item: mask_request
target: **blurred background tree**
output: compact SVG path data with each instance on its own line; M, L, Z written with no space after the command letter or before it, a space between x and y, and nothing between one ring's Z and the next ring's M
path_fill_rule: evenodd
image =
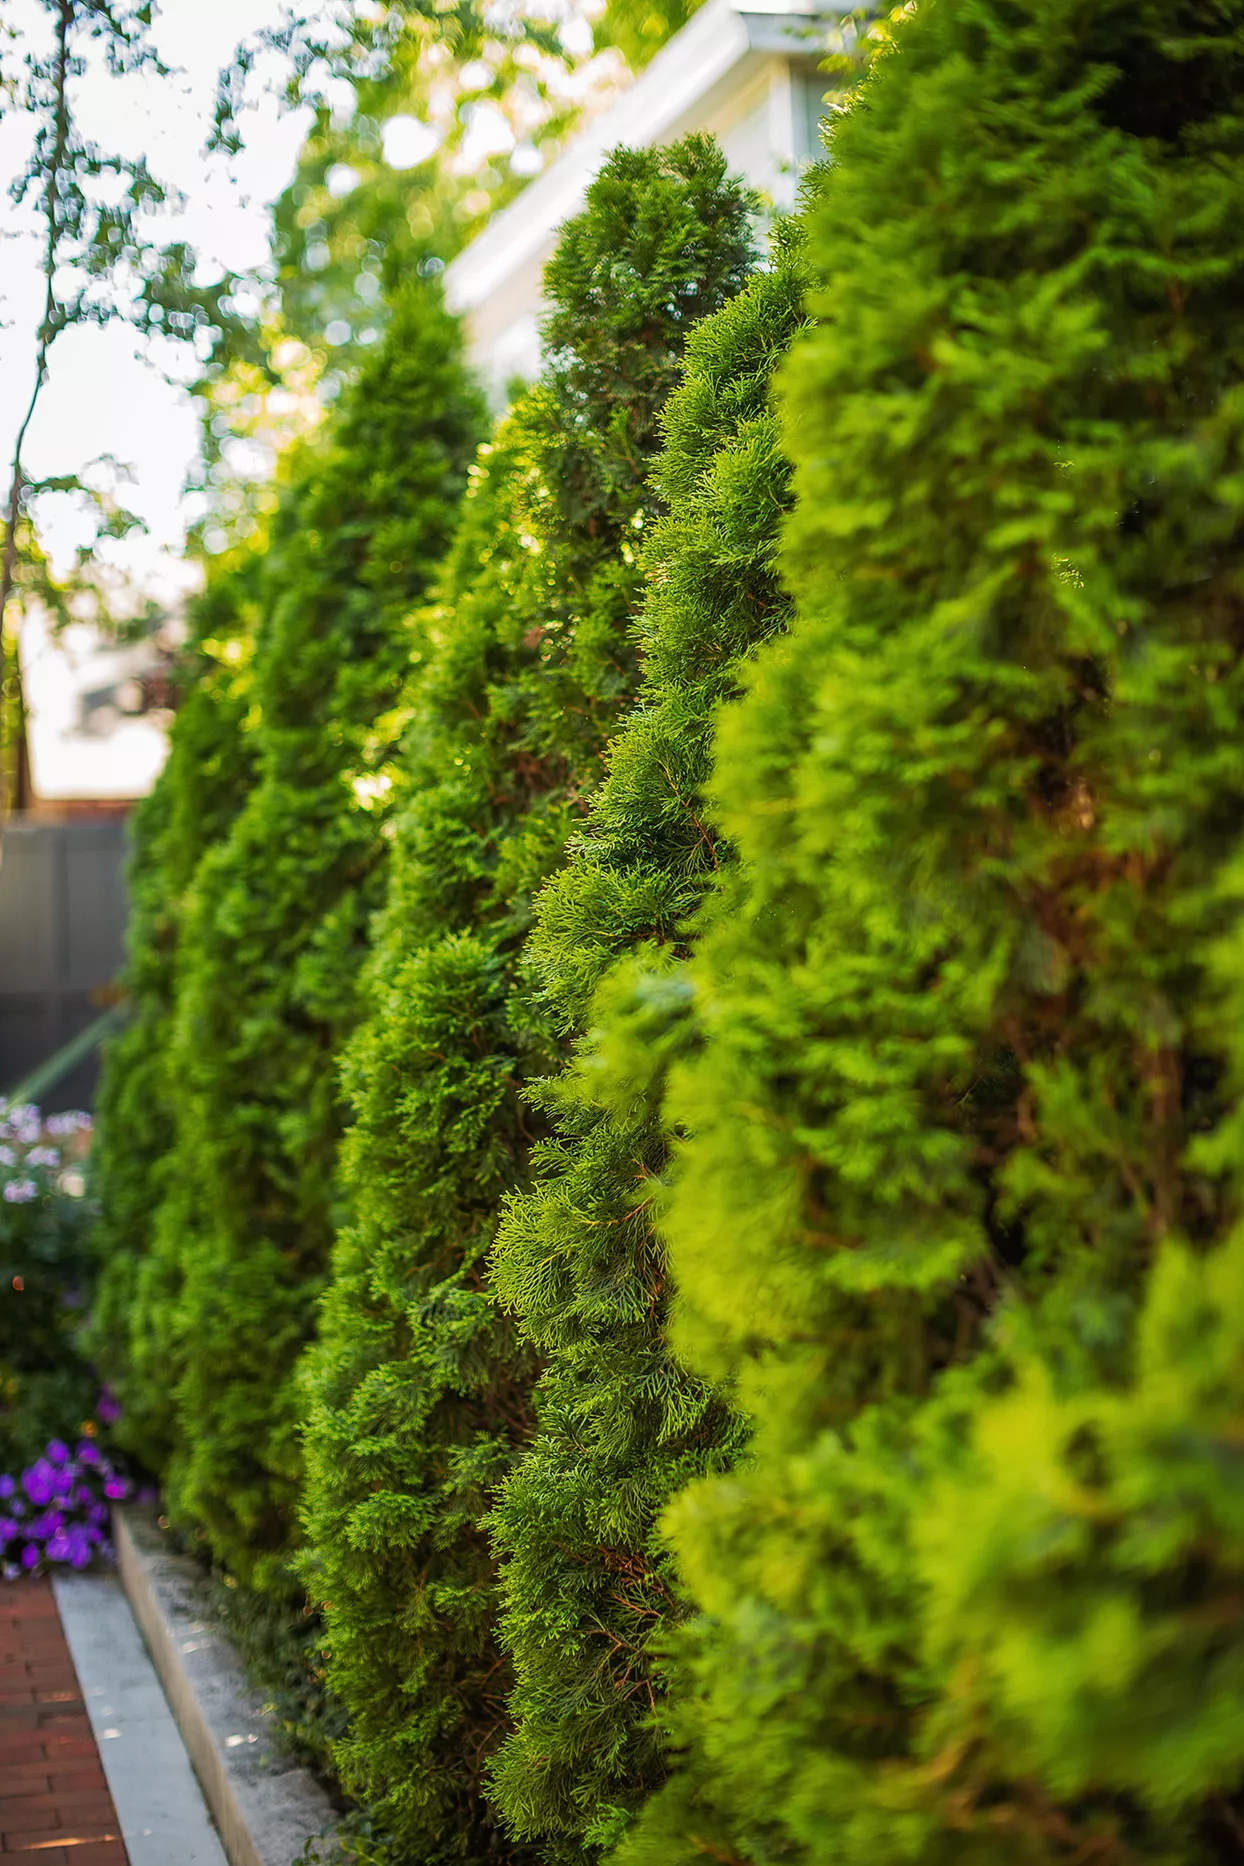
M383 331L390 294L410 274L435 277L478 231L554 158L577 121L602 109L695 9L684 0L539 0L504 16L465 0L448 7L398 0L396 5L337 5L292 16L280 31L254 34L221 79L215 138L222 148L241 146L266 50L280 53L289 107L311 106L312 121L295 176L274 207L271 261L230 298L231 308L252 307L246 329L197 384L204 420L202 511L194 542L212 557L262 533L274 508L274 459L293 436L309 433Z
M8 190L14 209L34 205L39 228L43 293L29 394L16 433L6 479L0 576L0 638L6 701L0 712L0 819L22 788L20 670L15 652L10 666L5 630L11 600L38 596L57 609L65 594L53 581L29 520L32 502L43 492L74 493L84 500L96 516L95 539L122 534L136 522L115 497L115 472L98 482L75 474L30 478L25 467L25 444L48 374L50 352L58 337L71 327L123 319L145 334L162 333L193 345L209 367L221 345L234 354L250 340L230 294L231 278L201 284L195 251L184 241L161 238L161 213L177 205L177 194L153 174L146 161L108 152L82 133L77 114L77 89L90 67L102 64L114 78L140 71L167 76L151 38L153 0L39 0L26 18L8 14L0 38L0 116L19 114L28 121L29 152ZM80 556L80 569L90 562L90 546Z

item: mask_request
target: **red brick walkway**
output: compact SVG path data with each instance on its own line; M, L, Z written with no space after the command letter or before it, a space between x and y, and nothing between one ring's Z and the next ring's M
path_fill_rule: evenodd
M0 1584L0 1855L32 1854L30 1866L126 1866L127 1854L49 1582L25 1580Z

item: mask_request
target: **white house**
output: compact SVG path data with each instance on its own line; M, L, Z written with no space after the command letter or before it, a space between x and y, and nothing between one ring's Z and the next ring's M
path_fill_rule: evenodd
M542 306L542 276L561 225L582 208L588 185L613 147L662 146L698 129L715 135L732 167L779 208L792 204L801 168L820 152L818 132L828 80L818 68L828 51L842 46L842 18L851 0L708 0L612 108L586 128L555 161L456 258L446 272L447 303L465 319L469 357L497 404L514 377L532 378L538 370L538 323Z

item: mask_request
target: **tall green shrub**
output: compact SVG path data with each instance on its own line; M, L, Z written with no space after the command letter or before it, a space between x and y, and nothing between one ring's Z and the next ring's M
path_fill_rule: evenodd
M356 1015L356 977L383 870L386 783L412 638L407 618L444 550L479 428L479 404L464 375L456 327L428 289L410 288L397 302L383 343L362 368L324 439L308 448L285 491L265 555L254 673L256 780L227 836L208 850L195 873L182 930L171 1068L176 1084L176 1137L166 1164L149 1272L155 1295L144 1319L167 1380L172 1449L162 1471L169 1514L206 1532L211 1550L242 1579L264 1586L277 1575L290 1535L298 1462L291 1370L310 1327L332 1233L334 1156L341 1123L335 1056Z
M387 1823L400 1857L430 1861L526 1856L507 1840L481 1798L481 1771L506 1728L507 1670L496 1648L494 1565L482 1521L497 1484L530 1431L531 1355L493 1305L485 1270L501 1195L523 1178L534 1130L518 1088L551 1065L553 1036L517 993L514 968L537 888L555 867L601 776L603 747L634 692L639 535L660 509L645 479L689 330L739 288L751 263L750 198L728 178L718 150L697 138L664 152L617 152L591 186L586 211L566 227L547 273L546 371L479 457L464 523L436 608L427 617L424 671L414 691L389 896L366 989L374 1010L347 1055L346 1076L356 1117L344 1150L344 1180L354 1217L341 1236L307 1377L306 1579L327 1616L328 1679L351 1713L351 1732L337 1753L344 1780Z
M129 1021L105 1048L92 1156L92 1178L100 1202L92 1239L100 1275L92 1308L90 1344L102 1372L115 1386L123 1408L116 1434L153 1469L159 1468L169 1450L168 1369L150 1362L145 1319L151 1305L152 1224L175 1131L176 1079L169 1066L174 1020L178 948L188 889L204 851L223 838L245 799L254 775L253 734L244 729L251 706L251 666L259 560L252 556L211 581L192 612L194 635L180 671L184 692L172 729L169 756L152 792L134 814L129 866L130 912L124 982L128 995Z
M665 1343L667 1268L651 1219L669 1148L658 1095L668 1043L645 1044L686 990L681 976L701 898L731 854L703 797L713 722L756 644L784 626L788 607L773 565L788 476L769 399L773 372L800 320L804 280L796 228L783 227L769 268L690 337L684 380L668 404L654 484L667 509L645 546L650 587L638 630L645 671L636 706L609 751L608 771L567 862L541 893L524 961L559 1032L581 1043L575 1062L527 1091L554 1131L537 1152L538 1183L512 1197L493 1255L497 1295L547 1364L535 1393L538 1432L509 1478L492 1522L504 1558L502 1639L515 1665L514 1730L495 1761L492 1790L518 1833L555 1836L571 1858L589 1841L603 1841L663 1772L659 1737L651 1726L655 1642L678 1610L677 1576L656 1528L659 1511L690 1476L723 1463L738 1430L714 1388L682 1371ZM608 1051L637 1012L650 1073L639 1092L612 1099L607 1084Z
M679 1072L669 1111L689 1128L668 1226L685 1349L704 1373L734 1368L756 1429L748 1465L689 1487L668 1519L700 1609L673 1731L681 1765L623 1853L628 1862L1205 1862L1238 1857L1244 1746L1239 1450L1242 1413L1240 923L1244 797L1244 9L1239 0L934 0L906 24L840 131L814 233L821 325L789 370L785 430L799 470L785 563L801 614L721 727L713 794L745 861L694 967L703 1050Z

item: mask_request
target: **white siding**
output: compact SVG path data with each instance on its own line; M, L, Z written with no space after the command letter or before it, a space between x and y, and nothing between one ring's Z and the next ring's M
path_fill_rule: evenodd
M819 153L817 129L827 82L816 69L827 48L841 41L839 0L708 0L623 97L483 231L447 270L446 285L448 304L465 317L470 358L496 406L502 406L514 377L529 379L538 370L543 268L552 253L560 226L582 207L588 185L614 147L663 145L697 129L716 135L732 168L780 209L793 204L800 168Z

